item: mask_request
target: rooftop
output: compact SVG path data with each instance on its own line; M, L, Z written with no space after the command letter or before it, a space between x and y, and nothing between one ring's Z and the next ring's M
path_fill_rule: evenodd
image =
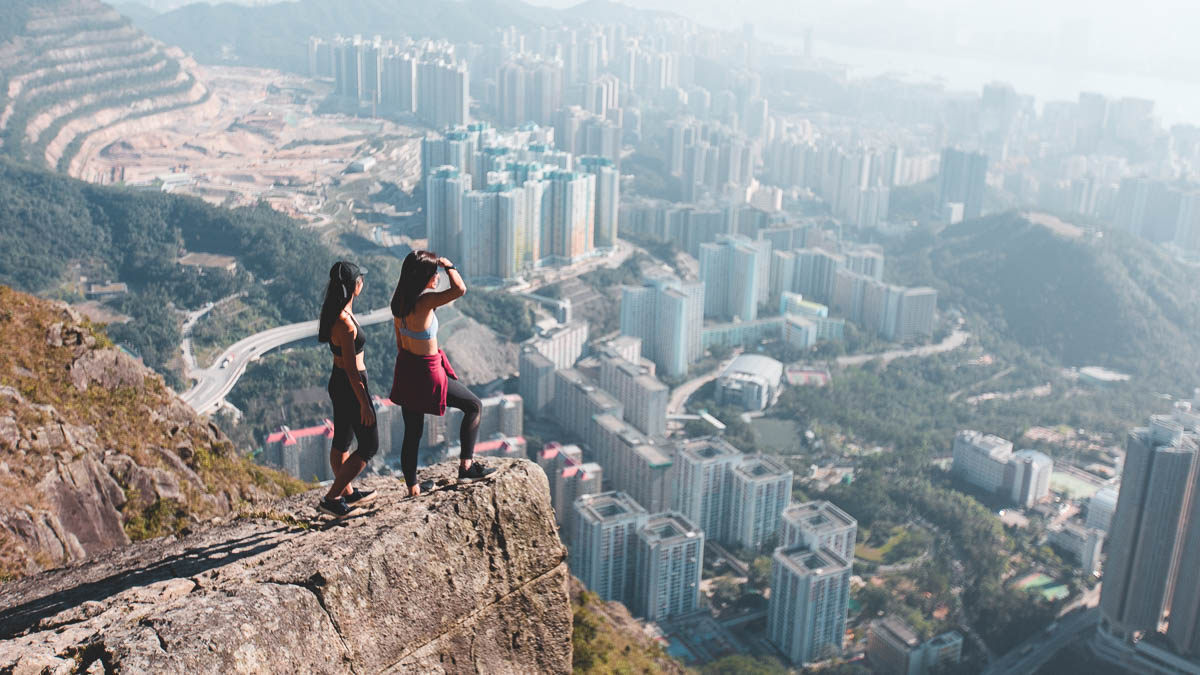
M611 491L592 495L588 495L580 498L578 502L578 508L583 518L595 522L619 518L623 516L645 515L645 509L628 495L622 492Z
M316 426L295 430L290 429L286 426L271 434L266 438L266 443L275 443L282 442L286 445L291 445L295 443L297 438L301 438L320 435L324 436L331 437L333 432L333 425L329 420L325 420L323 424Z
M814 550L805 545L799 545L786 548L778 548L773 556L777 561L789 567L792 571L802 575L814 574L818 575L839 573L850 570L850 563L836 553L829 549Z
M956 444L961 441L993 457L1007 454L1012 452L1012 443L995 435L986 434L973 430L965 430L958 433L955 440Z
M701 462L742 457L742 453L720 437L707 437L686 441L680 449L681 453L696 461Z
M747 373L764 377L773 382L778 382L783 376L783 363L769 357L756 354L742 354L735 358L722 372L723 377L738 373Z
M892 616L887 616L871 623L871 631L877 634L884 634L896 641L904 644L911 649L920 646L920 640L917 634L908 624L898 617Z
M736 472L752 480L781 477L792 473L787 467L774 458L762 455L749 456L733 468Z
M818 533L827 532L858 526L856 520L831 502L821 500L797 504L792 504L784 510L782 516L785 521L804 525L804 529Z
M651 468L664 468L672 466L673 462L670 454L662 447L649 444L640 444L635 447L635 452L644 459L647 465Z
M675 543L696 538L702 536L698 529L683 515L675 512L667 512L651 516L642 529L640 536L649 543Z

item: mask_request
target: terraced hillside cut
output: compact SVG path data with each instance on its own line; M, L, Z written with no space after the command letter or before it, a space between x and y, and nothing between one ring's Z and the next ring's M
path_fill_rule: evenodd
M194 65L176 48L169 48L143 34L115 10L95 0L5 0L13 4L0 15L0 151L12 157L76 175L80 165L75 159L97 151L129 131L152 127L173 112L208 102L211 94L192 72Z

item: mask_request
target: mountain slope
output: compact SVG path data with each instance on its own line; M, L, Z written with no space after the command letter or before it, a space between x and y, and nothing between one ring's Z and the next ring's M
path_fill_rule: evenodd
M562 23L639 22L663 15L608 0L590 0L562 10L533 6L517 0L442 0L431 2L420 0L301 0L264 6L196 3L155 16L140 15L136 20L143 30L166 43L179 46L203 63L236 63L242 65L272 68L308 74L307 40L312 36L331 38L336 34L397 39L407 35L417 38L446 38L459 44L470 41L487 44L496 27L515 26L522 29Z
M117 348L65 305L47 302L0 285L0 578L18 576L103 553L134 540L174 533L195 522L228 514L244 501L262 501L297 491L303 484L277 472L261 468L242 458L215 427L205 422L168 390L160 378Z
M1043 349L1069 366L1102 365L1133 373L1164 376L1185 385L1200 378L1200 271L1181 265L1150 244L1121 232L1095 233L1061 223L1041 214L1031 216L1010 212L950 227L935 235L915 235L907 241L897 263L888 267L905 275L903 282L926 284L939 288L941 308L957 306L984 318L1024 346Z
M112 338L137 352L152 366L174 381L166 368L179 352L179 315L170 308L191 310L236 293L245 293L244 303L273 326L314 318L334 252L324 245L317 234L267 206L226 209L214 207L198 199L150 191L96 186L0 158L0 282L27 292L71 295L79 274L100 282L107 279L128 283L130 294L112 302L120 313L134 317L137 326L117 324L110 328ZM182 250L231 255L239 263L235 273L214 269L203 271L177 263ZM366 263L378 273L379 282L367 285L365 303L372 308L384 305L390 292L388 261L370 257Z
M141 25L148 33L170 44L178 45L204 63L234 61L239 64L308 73L307 41L310 36L330 38L335 34L377 36L395 39L406 35L482 42L496 26L516 25L522 27L532 25L524 14L492 0L469 0L464 2L411 0L300 0L296 2L250 7L227 4L211 5L199 2L146 20Z
M113 9L95 0L52 0L36 3L20 0L0 12L0 150L7 155L67 172L80 166L72 162L80 153L95 152L128 125L153 125L162 114L208 102L210 92L196 79L182 54L147 37Z

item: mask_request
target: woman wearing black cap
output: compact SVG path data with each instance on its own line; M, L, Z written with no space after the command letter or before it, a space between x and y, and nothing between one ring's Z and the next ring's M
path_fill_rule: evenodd
M318 341L329 344L333 357L333 369L327 386L334 410L334 429L329 461L336 479L319 505L319 511L342 518L375 496L373 491L350 488L350 483L363 469L378 450L379 442L375 417L369 394L363 353L366 340L353 313L353 302L363 288L363 271L352 263L340 261L332 266L319 321ZM357 438L357 450L349 455L351 435Z

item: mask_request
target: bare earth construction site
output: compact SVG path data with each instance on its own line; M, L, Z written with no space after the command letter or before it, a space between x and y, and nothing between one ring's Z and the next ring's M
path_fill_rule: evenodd
M417 130L390 121L316 112L333 87L323 82L282 72L249 68L197 66L194 71L211 93L209 104L180 110L153 127L133 131L76 157L72 174L89 182L155 186L169 192L195 195L217 205L236 206L265 201L274 208L315 226L352 227L355 201L364 207L369 193L377 191L381 180L410 192L419 177L420 142Z

